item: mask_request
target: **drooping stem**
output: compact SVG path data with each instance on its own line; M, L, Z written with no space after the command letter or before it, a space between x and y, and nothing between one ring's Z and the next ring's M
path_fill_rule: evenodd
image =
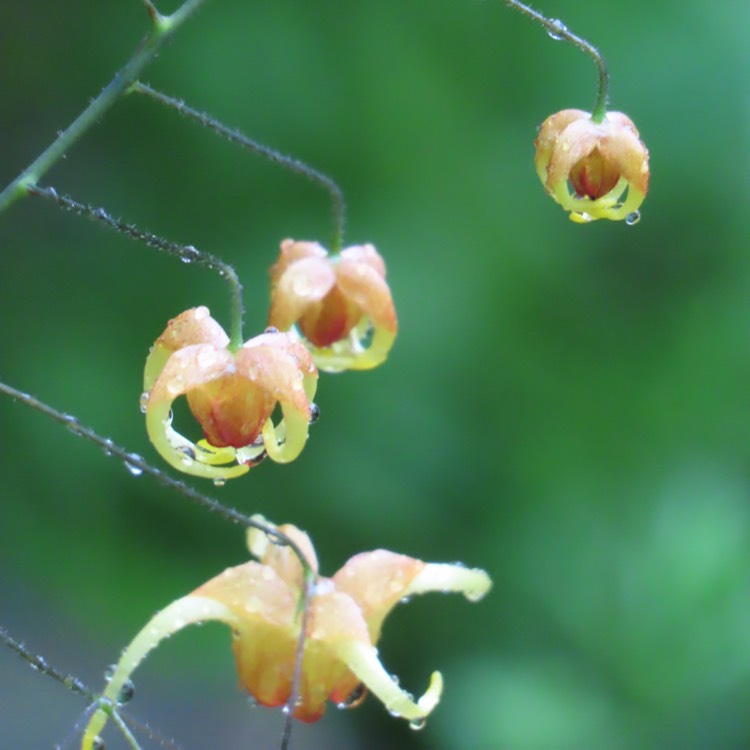
M244 312L242 298L242 287L235 269L214 255L199 250L191 245L181 245L140 229L134 225L125 223L113 217L103 208L95 208L78 202L66 196L62 196L53 188L28 187L29 194L51 200L62 208L95 221L179 259L185 263L196 263L218 273L229 284L231 292L230 325L230 347L237 350L243 343L243 322Z
M222 504L152 466L136 453L129 452L116 444L111 439L102 437L93 430L82 425L76 417L57 410L36 398L0 381L0 393L7 395L65 425L73 434L83 437L103 449L105 455L117 458L125 464L131 473L150 476L162 485L178 492L193 502L229 521L243 526L257 528L278 544L284 546L288 546L299 560L305 576L314 575L314 571L301 548L289 537L272 524L264 523L255 518L247 516L234 509Z
M606 110L608 94L609 77L606 64L600 52L586 40L571 32L563 22L558 19L551 19L536 11L518 0L506 0L507 4L535 21L544 27L552 38L558 40L565 40L573 44L593 59L598 68L598 93L592 111L592 120L598 123L603 121L606 114Z
M208 114L191 108L183 102L156 90L140 81L135 81L130 90L147 96L175 110L181 114L248 150L265 158L299 175L303 176L323 188L329 193L332 204L334 226L331 247L333 254L338 252L342 249L345 219L345 204L342 190L332 178L299 160L284 154L249 138L239 131L226 126Z
M28 194L29 188L35 186L38 182L95 123L97 123L138 77L162 46L190 15L194 13L205 0L187 0L171 16L160 15L151 3L146 3L152 23L152 27L130 59L103 90L93 99L89 105L53 142L42 154L0 193L0 213L16 200Z

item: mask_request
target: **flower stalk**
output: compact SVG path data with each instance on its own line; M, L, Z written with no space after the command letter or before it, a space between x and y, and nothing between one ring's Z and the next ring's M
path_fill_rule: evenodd
M558 19L551 19L518 0L506 0L507 4L538 23L546 29L551 38L558 40L566 40L592 58L598 69L598 87L597 96L592 110L591 119L596 123L600 123L605 119L608 96L609 77L607 67L603 57L597 48L584 39L571 32L563 22Z
M0 193L0 213L18 199L29 194L30 190L69 150L114 104L129 88L158 52L161 47L188 18L197 10L204 0L187 0L170 16L162 16L149 1L146 5L152 22L151 29L132 56L110 82L79 116L63 131L44 152Z

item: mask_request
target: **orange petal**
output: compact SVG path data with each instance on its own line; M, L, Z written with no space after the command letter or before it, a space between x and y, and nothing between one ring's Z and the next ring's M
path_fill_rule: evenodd
M272 289L269 317L269 325L276 327L283 331L288 330L310 307L324 298L334 286L336 277L330 261L325 257L306 257L287 265L283 273L276 276Z
M272 567L292 591L301 592L302 584L302 568L296 554L289 546L277 544L263 531L254 527L249 527L247 531L247 546L251 553L263 564ZM289 537L298 547L305 557L312 570L318 572L318 563L315 551L311 541L307 533L302 531L292 524L285 524L277 528L281 533ZM254 520L270 525L261 515L253 515Z
M375 327L382 327L395 333L397 329L397 318L389 287L382 274L373 267L370 263L358 261L350 257L345 259L343 255L336 269L338 287L344 296L356 304L372 321Z
M412 581L426 565L423 561L381 549L356 555L349 560L333 577L337 589L350 595L357 603L361 609L368 626L372 643L377 643L383 621L390 611L405 595Z

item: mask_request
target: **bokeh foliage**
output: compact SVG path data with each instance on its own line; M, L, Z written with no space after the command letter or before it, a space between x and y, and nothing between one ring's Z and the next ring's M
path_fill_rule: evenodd
M602 48L611 68L613 106L634 118L652 154L652 187L639 225L573 225L540 188L532 164L534 127L556 109L591 106L596 78L590 61L496 2L248 2L211 0L157 59L144 80L337 177L349 201L348 241L373 241L385 257L400 317L401 333L387 365L376 372L323 377L318 391L322 417L300 459L291 466L266 465L215 493L228 504L309 530L328 573L357 551L381 546L431 560L460 560L489 569L496 587L481 605L434 597L410 603L390 619L380 647L387 664L417 693L435 666L445 672L445 699L421 734L392 719L375 703L300 731L295 746L496 750L745 747L750 743L750 139L747 0L538 4ZM48 420L6 400L1 404L0 621L57 664L98 686L102 670L155 610L245 556L241 533L118 465ZM201 303L226 322L227 297L219 279L30 198L0 217L2 376L157 462L145 436L138 401L144 355L170 316ZM326 240L330 233L327 198L314 187L221 141L151 102L132 96L122 101L43 182L174 240L197 245L235 264L245 284L248 336L265 325L267 270L283 237ZM0 183L7 184L80 110L128 57L147 25L139 1L113 4L4 0L0 9ZM136 710L189 748L247 746L279 716L247 709L236 692L226 633L208 629L176 638L139 672ZM8 746L48 747L70 730L83 705L0 650L0 721Z

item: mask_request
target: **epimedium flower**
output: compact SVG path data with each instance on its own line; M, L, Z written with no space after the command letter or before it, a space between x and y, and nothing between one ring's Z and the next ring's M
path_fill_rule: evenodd
M318 410L312 400L317 386L317 371L309 353L294 334L268 329L233 351L226 332L210 315L208 308L201 306L186 311L171 320L152 348L146 362L141 407L145 414L148 435L155 448L170 465L185 473L213 479L217 484L245 473L267 455L273 460L284 463L294 460L304 447L310 422L317 418ZM173 430L171 408L174 400L183 395L204 433L204 438L196 443ZM275 426L272 415L279 405L282 418Z
M386 615L404 598L430 591L463 593L471 602L481 599L492 585L486 572L453 564L428 563L382 549L353 556L332 578L319 577L316 555L308 535L290 524L272 528L293 541L306 559L314 578L303 651L298 698L293 709L294 718L311 723L322 717L328 700L344 706L364 688L379 698L391 714L419 725L438 703L442 689L442 675L434 671L426 693L417 700L402 689L379 660L376 647ZM103 697L114 704L136 667L160 642L190 624L216 620L231 627L233 650L240 681L258 703L270 707L284 706L290 698L302 618L299 605L302 596L304 571L292 548L280 545L253 527L247 533L248 546L255 560L228 569L156 614L125 649L108 682ZM82 750L89 750L110 715L105 705L94 713L84 734ZM259 515L252 520L264 522Z
M308 346L318 369L334 372L350 369L361 370L374 368L386 359L397 334L397 318L386 276L385 262L372 244L348 247L337 255L331 255L316 242L300 242L287 239L282 242L279 259L271 269L271 303L268 324L285 331L296 325Z
M540 180L553 199L569 212L571 220L582 223L600 219L637 221L639 208L648 191L649 175L649 155L632 120L621 112L607 112L602 122L595 122L587 111L567 109L550 116L542 125L535 142L536 150L535 164Z

